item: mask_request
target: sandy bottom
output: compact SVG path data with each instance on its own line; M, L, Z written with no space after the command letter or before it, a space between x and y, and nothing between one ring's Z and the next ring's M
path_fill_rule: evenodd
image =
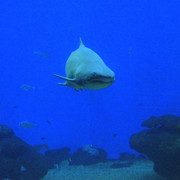
M130 167L114 169L109 167L114 163L118 163L118 161L109 162L96 164L95 165L85 166L70 166L69 167L67 163L62 164L60 168L49 170L48 174L41 180L165 180L165 179L158 176L153 170L153 163L150 161L146 160L142 160L136 162Z

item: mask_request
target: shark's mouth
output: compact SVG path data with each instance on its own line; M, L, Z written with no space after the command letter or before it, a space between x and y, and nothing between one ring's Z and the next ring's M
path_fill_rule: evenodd
M88 80L89 82L94 83L113 83L115 79L113 76L106 76L100 75L94 74L96 75L93 74Z

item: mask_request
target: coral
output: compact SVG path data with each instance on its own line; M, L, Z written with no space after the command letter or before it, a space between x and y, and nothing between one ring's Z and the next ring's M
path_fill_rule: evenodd
M90 155L95 156L99 155L99 153L98 149L97 149L91 145L86 145L82 147L82 151L88 152Z
M74 153L71 156L71 160L70 165L88 165L100 162L103 162L107 160L107 153L102 149L93 147L89 145L85 145L87 146L84 146L80 148Z

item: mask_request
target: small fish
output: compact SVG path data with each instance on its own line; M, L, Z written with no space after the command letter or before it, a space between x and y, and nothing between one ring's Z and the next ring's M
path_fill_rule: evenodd
M18 108L18 105L14 105L13 108L16 109Z
M115 133L114 132L113 137L115 137L119 134Z
M22 173L23 172L26 171L26 168L22 165L20 169Z
M47 151L49 148L48 144L45 143L43 144L31 146L38 152L40 152Z
M51 121L47 120L46 122L49 124L51 124Z
M130 48L129 50L129 54L132 55L133 53L133 48Z
M33 124L27 121L23 121L19 123L19 125L20 127L25 129L29 129L37 127L37 125L35 124Z
M46 137L41 137L41 140L46 140Z
M24 84L20 86L20 88L27 91L34 90L36 88L27 84Z
M51 55L49 53L41 51L33 51L33 54L36 55L40 56L47 59L51 58Z

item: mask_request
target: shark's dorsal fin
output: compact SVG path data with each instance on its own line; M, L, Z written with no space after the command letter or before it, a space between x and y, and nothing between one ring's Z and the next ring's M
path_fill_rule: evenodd
M80 36L80 43L79 47L85 46L84 45Z

